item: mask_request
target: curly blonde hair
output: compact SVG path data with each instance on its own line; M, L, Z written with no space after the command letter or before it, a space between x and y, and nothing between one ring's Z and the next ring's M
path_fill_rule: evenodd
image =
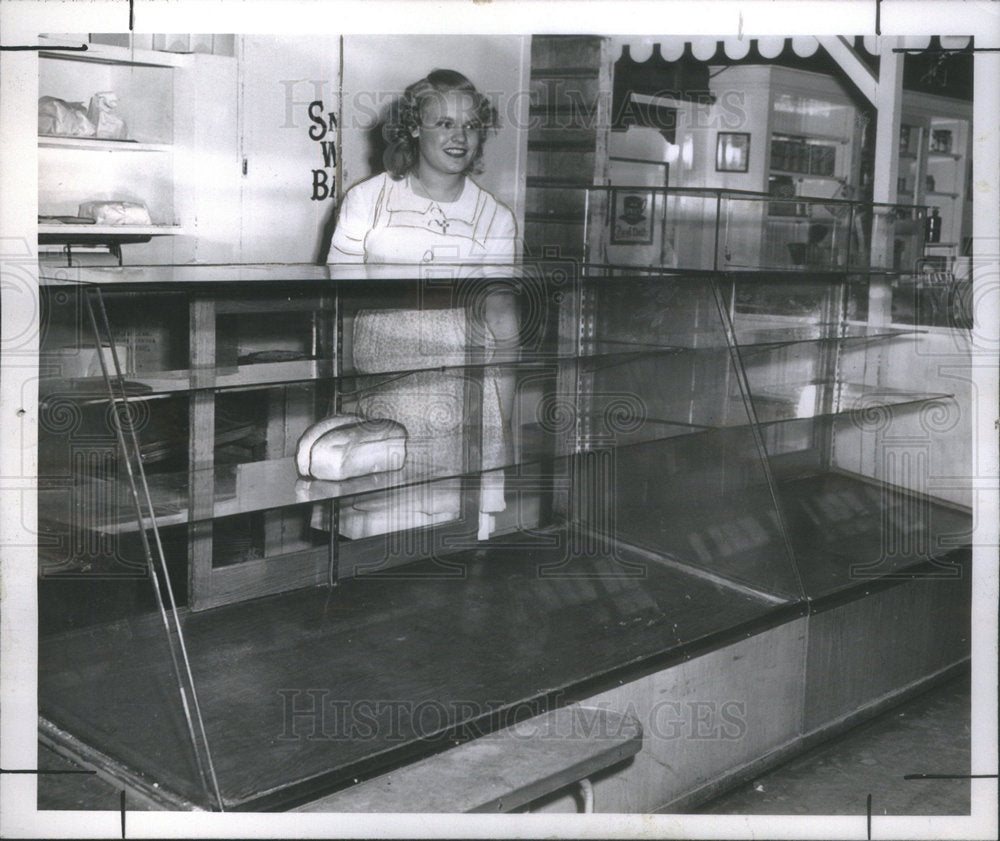
M499 123L497 110L487 96L480 94L469 79L457 71L444 69L435 69L425 77L408 86L401 97L393 104L383 129L384 138L388 144L383 157L386 169L394 179L400 179L413 169L419 159L419 140L412 133L421 123L421 111L423 104L428 98L456 91L470 94L474 101L474 108L479 124L479 143L475 155L463 174L477 173L482 171L483 150L488 131L497 128Z

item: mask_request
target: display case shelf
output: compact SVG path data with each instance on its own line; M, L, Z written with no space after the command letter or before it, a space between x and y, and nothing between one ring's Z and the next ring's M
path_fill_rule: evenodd
M370 474L337 482L304 478L298 474L294 457L221 465L205 470L152 474L148 482L156 522L163 527L192 521L186 496L189 484L206 484L212 488L213 503L200 519L213 519L293 506L330 501L451 479L473 478L481 472L409 457L401 470ZM737 394L716 410L716 417L703 423L644 416L636 427L577 436L533 423L525 426L517 437L526 444L519 455L491 463L490 469L519 469L556 460L565 462L580 453L610 453L627 448L635 459L635 449L682 437L749 427L751 421L741 398ZM953 396L878 389L877 400L870 399L873 391L856 384L807 383L756 388L753 397L755 423L765 426L813 420L821 417L858 416L859 424L886 410L950 400ZM91 522L90 528L101 533L137 532L134 504L120 479L89 479L75 486L46 491L39 497L40 518L56 522L71 523ZM82 517L82 507L96 500L109 504L108 511L97 519ZM591 424L607 418L602 414L591 419Z
M387 370L373 374L348 371L335 375L336 365L332 359L297 359L288 361L262 362L206 368L133 373L125 372L123 379L128 399L154 398L168 394L210 389L218 392L270 386L292 385L335 380L349 391L351 382L360 379L388 380L437 369L418 367ZM555 372L555 366L578 368L580 373L590 373L652 356L693 352L725 352L729 347L718 331L692 332L665 343L616 340L589 342L578 351L526 352L516 361L483 361L449 365L447 370L470 377L480 376L483 370ZM847 325L840 328L816 325L744 328L735 331L735 345L747 354L761 353L777 347L796 344L890 340L919 332L915 329ZM49 395L78 395L83 402L107 400L107 387L103 376L66 378L44 374L40 381L40 393L43 400ZM53 370L58 370L58 359L53 359Z
M862 415L896 407L953 399L954 395L945 393L926 393L867 386L861 384L844 382L813 381L806 383L782 383L771 386L757 385L753 386L752 398L759 423L766 424L836 415Z
M193 371L189 369L125 375L127 396L133 399L204 389L226 390L300 383L329 379L332 375L333 361L312 359L280 362L227 366ZM83 394L107 400L107 389L102 376L82 378L46 378L41 381L40 389L43 399L46 394Z

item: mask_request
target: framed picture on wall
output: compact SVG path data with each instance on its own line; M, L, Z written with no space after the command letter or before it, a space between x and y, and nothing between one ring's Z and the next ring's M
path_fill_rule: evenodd
M653 244L653 224L655 204L655 194L654 190L614 189L612 195L611 244Z
M720 172L748 172L749 166L749 152L751 135L747 133L727 132L719 132L717 136L716 162L715 169Z

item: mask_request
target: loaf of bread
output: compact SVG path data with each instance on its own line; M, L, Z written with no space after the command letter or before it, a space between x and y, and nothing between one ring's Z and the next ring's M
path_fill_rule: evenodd
M87 109L82 102L69 102L52 96L41 96L38 101L38 132L39 136L94 137L97 129L87 115Z
M96 137L106 139L125 140L128 136L127 126L117 112L120 106L118 95L112 91L103 91L93 95L90 101L87 113L88 118L94 126Z
M405 463L407 434L405 428L395 421L379 419L365 419L357 415L344 414L332 416L310 426L299 439L296 451L296 463L299 474L304 477L330 481L339 481L358 476L401 469Z
M145 205L139 202L119 201L91 201L83 203L79 206L79 216L94 219L97 224L110 225L152 225L149 212Z

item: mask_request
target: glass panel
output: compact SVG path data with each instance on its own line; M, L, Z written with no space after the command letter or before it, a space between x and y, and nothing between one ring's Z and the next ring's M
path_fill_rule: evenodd
M857 255L864 245L863 234L855 222L854 207L851 203L835 200L823 202L808 198L808 190L790 176L772 176L771 193L777 199L767 200L725 196L721 208L720 265L743 268L772 268L834 270L847 264L852 254Z
M770 497L768 480L739 386L741 375L727 346L724 322L732 293L726 288L715 295L712 283L689 278L636 278L622 275L589 284L587 307L595 316L595 336L655 340L687 331L689 346L704 345L706 351L649 356L636 361L597 368L583 383L581 396L582 444L590 456L586 490L599 505L588 513L587 526L610 538L614 547L635 547L668 564L679 564L770 595L793 596L798 588L794 569L784 547L779 516Z
M212 526L212 565L217 568L270 559L280 565L282 556L314 549L326 551L329 545L329 536L321 529L322 523L317 520L312 506L293 506L277 509L214 519Z
M902 275L892 280L892 322L899 324L908 324L968 329L972 327L972 279L968 276L958 276L951 270L949 261L943 263L932 257L927 257L921 262L919 273Z
M860 479L855 475L837 472L779 472L779 486L789 535L807 594L814 599L883 576L911 576L914 564L932 563L919 574L929 577L953 578L958 570L943 557L970 540L970 519L966 513L934 503L931 499L908 491L893 484L902 474L876 481ZM912 446L904 443L896 455L901 463L914 455ZM836 426L857 428L858 419L837 419ZM910 462L909 471L921 471L920 465ZM892 459L891 448L884 453Z
M102 296L108 320L112 327L113 353L109 344L104 344L104 362L110 376L115 376L115 357L125 380L126 395L139 396L155 391L145 381L150 375L159 376L174 369L188 367L188 315L186 295L151 291L147 294L109 292ZM107 393L100 360L95 349L93 328L84 297L85 288L66 285L49 295L40 359L43 376L39 386L44 394L66 394L103 399ZM100 302L93 298L94 315L101 322Z
M40 517L47 521L98 533L133 532L137 531L135 503L121 458L114 424L107 406L94 399L80 401L74 395L52 394L42 400L39 429ZM129 418L138 438L154 512L161 523L172 524L186 521L188 490L186 471L188 452L187 395L154 401L132 400L129 405Z
M906 272L917 265L922 253L925 224L925 208L903 205L872 205L870 220L864 213L862 219L863 227L871 232L871 268Z

